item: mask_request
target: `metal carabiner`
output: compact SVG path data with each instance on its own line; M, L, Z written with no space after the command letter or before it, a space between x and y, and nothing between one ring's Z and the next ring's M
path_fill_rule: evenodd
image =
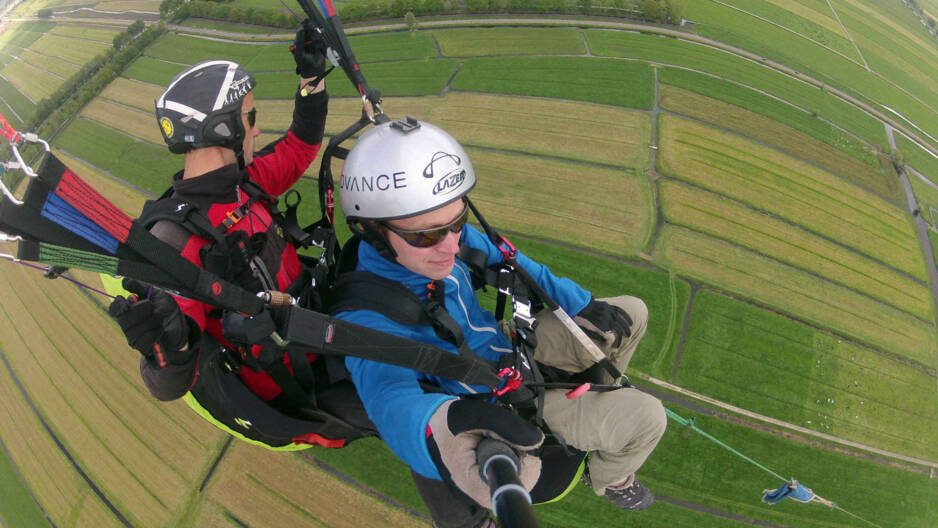
M0 232L0 243L17 242L24 240L21 236L15 235L10 235L4 232ZM5 253L0 253L0 259L8 260L14 262L20 262L20 259L11 254Z

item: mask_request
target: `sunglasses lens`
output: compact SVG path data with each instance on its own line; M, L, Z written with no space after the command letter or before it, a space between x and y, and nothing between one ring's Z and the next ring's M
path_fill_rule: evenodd
M248 114L248 122L251 127L254 127L256 123L256 108L253 108Z
M458 218L448 225L442 227L424 231L409 232L397 230L390 226L392 230L396 233L407 243L412 247L423 248L429 248L439 244L446 236L450 231L458 235L468 220L468 208L466 208L462 214Z

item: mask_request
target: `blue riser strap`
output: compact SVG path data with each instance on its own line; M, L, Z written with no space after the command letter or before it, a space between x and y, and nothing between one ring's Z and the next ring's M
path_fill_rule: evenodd
M119 242L105 230L93 222L68 203L53 193L49 193L41 211L42 216L50 220L112 254L116 254Z

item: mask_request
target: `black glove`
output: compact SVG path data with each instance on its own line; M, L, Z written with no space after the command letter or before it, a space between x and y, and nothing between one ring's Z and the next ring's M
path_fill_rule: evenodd
M441 405L431 417L428 425L431 433L427 438L428 449L443 479L483 506L491 509L491 499L488 485L482 482L475 449L484 437L491 437L504 442L518 452L521 468L519 476L522 483L530 492L540 476L541 460L529 452L540 446L545 438L542 431L506 408L478 400L450 400Z
M326 48L320 32L310 23L309 19L305 19L296 33L294 44L290 48L297 66L295 72L304 78L322 78L326 72L326 61L325 54Z
M118 296L109 306L108 312L118 323L126 337L129 345L148 358L155 360L161 368L169 364L185 364L191 356L191 350L182 350L188 345L190 336L190 324L173 297L164 291L150 287L133 279L125 278L122 286L134 295L129 299Z
M604 342L609 346L615 348L620 346L623 338L631 337L631 326L633 322L629 315L622 309L591 297L589 304L573 319L591 339Z

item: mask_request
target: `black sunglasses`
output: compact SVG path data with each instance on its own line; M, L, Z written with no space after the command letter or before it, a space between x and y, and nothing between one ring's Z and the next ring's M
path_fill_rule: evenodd
M253 128L256 122L256 115L257 111L255 107L250 110L240 112L244 115L247 115L247 120L250 127Z
M465 206L462 213L454 220L446 225L425 230L403 230L395 227L385 222L381 222L382 225L402 238L408 244L413 247L420 248L430 248L440 243L446 236L450 232L459 234L468 219L469 207Z

